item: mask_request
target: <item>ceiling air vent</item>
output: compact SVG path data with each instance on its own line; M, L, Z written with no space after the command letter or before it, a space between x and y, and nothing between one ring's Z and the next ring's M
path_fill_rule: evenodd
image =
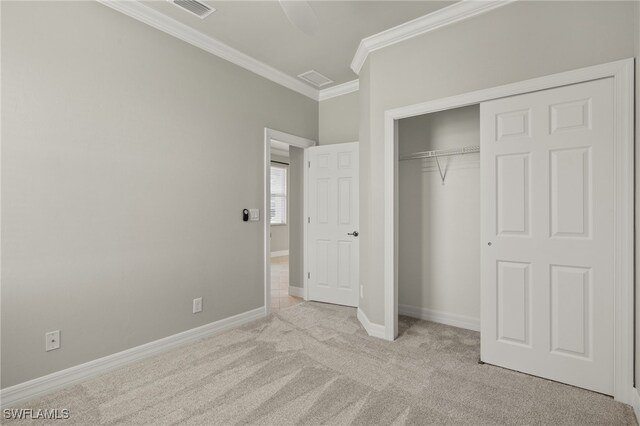
M203 19L215 11L215 8L210 7L203 3L195 0L168 0L173 4L202 19Z
M297 76L300 77L299 78L312 85L318 88L324 86L333 82L334 81L330 79L314 70L310 70Z

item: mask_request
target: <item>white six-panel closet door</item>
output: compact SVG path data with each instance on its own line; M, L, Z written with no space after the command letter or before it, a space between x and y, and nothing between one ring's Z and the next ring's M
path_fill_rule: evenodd
M485 362L608 394L613 394L614 355L613 210L614 206L613 97L612 78L589 82L481 103L481 181L482 195L481 358Z

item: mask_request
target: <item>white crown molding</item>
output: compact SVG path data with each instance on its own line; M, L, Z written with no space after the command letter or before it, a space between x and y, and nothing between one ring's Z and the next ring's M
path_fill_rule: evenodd
M216 39L206 35L137 1L127 0L96 0L102 4L175 37L272 81L294 91L317 101L319 97L318 90L246 54L239 51Z
M0 390L1 407L3 408L15 406L65 387L75 384L117 368L183 345L233 329L249 322L264 318L266 314L265 306L226 318L154 341L82 364L22 383Z
M188 43L241 67L314 100L321 101L353 92L359 90L359 80L354 80L321 90L316 89L281 71L231 47L215 38L206 35L135 0L96 0L100 3ZM457 3L361 40L351 65L354 72L359 73L369 53L442 27L481 14L517 0L462 0Z
M334 86L326 89L320 90L319 95L319 101L323 101L329 99L339 96L354 92L359 90L359 80L357 79L351 81Z
M516 0L462 0L451 5L384 31L366 38L361 41L351 64L352 70L358 75L369 54L374 51L412 38L451 24L470 18L508 4Z

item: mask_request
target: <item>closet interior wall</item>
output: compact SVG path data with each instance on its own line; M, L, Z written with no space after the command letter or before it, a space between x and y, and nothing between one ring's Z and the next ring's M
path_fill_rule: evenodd
M479 330L480 306L480 183L479 152L461 155L439 157L441 172L434 158L399 161L399 313ZM479 145L480 137L479 105L465 107L404 119L399 121L399 156L424 151L449 149ZM441 176L445 173L444 185Z

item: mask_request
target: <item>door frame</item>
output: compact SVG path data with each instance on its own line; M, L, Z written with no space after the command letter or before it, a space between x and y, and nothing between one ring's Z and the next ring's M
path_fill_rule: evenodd
M264 262L263 266L264 272L264 304L266 315L271 314L271 261L270 254L271 250L270 233L270 218L267 214L270 210L270 196L271 192L270 181L271 153L271 141L273 140L300 148L305 149L304 155L305 163L307 157L306 148L318 145L315 141L284 132L265 127L264 130L264 183L263 206L263 225L264 247L263 256ZM307 216L307 193L306 189L307 177L307 168L304 167L303 180L303 218ZM307 227L304 225L303 238L303 271L307 271L307 252L306 248L307 238ZM307 300L306 279L303 281L305 300Z
M420 115L472 105L491 100L605 78L614 78L614 146L615 196L614 218L615 226L614 281L614 352L614 399L628 404L632 403L634 360L634 174L634 59L631 58L537 78L421 103L386 110L384 116L384 296L385 340L394 340L398 331L398 145L398 120Z

